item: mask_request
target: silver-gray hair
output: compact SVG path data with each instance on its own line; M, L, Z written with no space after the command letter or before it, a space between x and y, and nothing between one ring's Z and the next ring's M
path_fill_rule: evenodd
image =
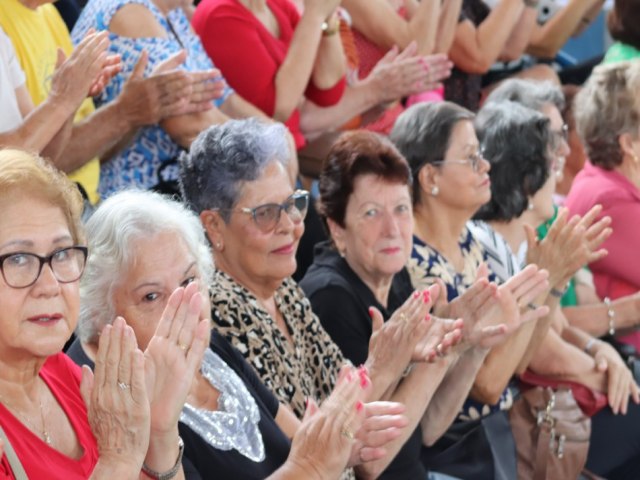
M79 321L76 333L82 342L95 343L104 326L114 321L116 312L112 301L114 288L127 268L135 263L132 250L135 241L162 233L169 232L179 234L196 261L196 265L203 284L210 285L213 274L213 261L203 228L198 217L182 204L160 194L147 191L128 190L114 195L101 204L86 224L89 253L85 270L80 285L81 303Z
M612 170L623 162L624 155L619 143L620 134L631 133L636 139L640 120L640 98L637 94L640 90L640 62L632 61L601 65L595 68L582 89L574 98L574 114L578 133L582 139L588 156L591 163L607 170Z
M561 113L565 106L565 99L561 88L552 82L548 81L541 81L512 78L504 81L487 97L485 104L492 103L498 103L506 101L511 101L540 112L546 104L553 104Z
M202 132L192 144L189 154L183 154L180 159L180 181L182 194L185 201L196 213L209 209L218 209L225 222L229 221L231 209L235 206L244 183L258 179L268 165L276 160L286 167L289 161L290 154L284 125L276 123L266 123L255 118L239 120L231 120L219 125L215 125Z

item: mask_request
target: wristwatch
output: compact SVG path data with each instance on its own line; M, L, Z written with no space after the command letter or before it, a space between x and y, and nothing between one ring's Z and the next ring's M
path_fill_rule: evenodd
M143 463L142 470L147 476L154 480L170 480L174 478L177 474L180 469L184 450L184 445L183 441L179 435L178 437L178 442L179 450L175 465L169 470L165 472L158 472L153 470Z

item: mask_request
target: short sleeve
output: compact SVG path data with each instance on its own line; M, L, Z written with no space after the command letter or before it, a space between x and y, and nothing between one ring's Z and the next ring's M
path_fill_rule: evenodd
M2 57L2 62L8 67L8 77L14 90L21 86L25 83L26 78L15 52L13 45L10 39L0 27L0 54Z

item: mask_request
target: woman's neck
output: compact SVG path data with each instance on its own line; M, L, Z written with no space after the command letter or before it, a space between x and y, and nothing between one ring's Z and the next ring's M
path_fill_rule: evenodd
M349 254L345 255L345 260L349 266L363 282L369 288L380 305L387 308L389 294L394 275L376 275L359 266L356 262L350 261Z
M17 402L28 399L33 400L40 394L41 390L39 387L39 373L47 358L36 358L30 355L28 358L14 359L0 358L0 391L3 397L8 399L12 399Z
M256 277L249 275L230 267L223 255L217 254L215 260L217 269L230 276L236 282L241 285L254 295L263 305L269 305L273 300L276 291L282 284L285 279L267 279L260 277Z
M423 241L447 257L454 255L459 254L459 240L467 222L471 219L471 214L465 213L444 207L441 205L435 205L426 202L416 205L414 212L415 223L414 230L415 235Z
M493 221L487 222L491 227L503 237L510 247L513 253L517 255L518 252L523 242L527 241L524 225L527 224L531 224L527 219L526 212L520 216L520 217L507 222L499 221Z
M640 162L637 162L632 158L628 156L625 156L621 164L614 169L627 178L636 188L640 189Z

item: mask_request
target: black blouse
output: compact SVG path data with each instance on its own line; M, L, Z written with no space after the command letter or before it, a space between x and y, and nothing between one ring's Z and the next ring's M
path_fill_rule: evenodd
M307 272L300 285L309 299L314 312L320 319L322 325L347 358L357 365L364 363L367 359L369 342L372 332L371 320L367 310L372 306L378 308L386 321L397 308L401 306L413 291L408 273L405 269L394 276L386 309L376 299L373 293L329 243L325 241L316 247L314 262ZM422 429L418 426L386 470L379 478L388 480L407 479L423 479L427 477L427 473L420 459L422 440Z

